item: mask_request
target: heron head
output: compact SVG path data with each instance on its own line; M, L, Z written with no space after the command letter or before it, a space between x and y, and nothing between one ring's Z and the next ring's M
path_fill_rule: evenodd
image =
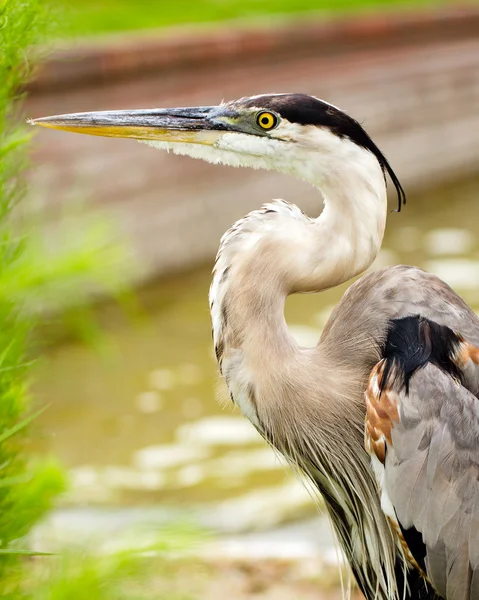
M269 94L247 97L213 106L186 108L107 111L67 114L31 120L32 124L62 130L99 136L133 138L158 148L202 159L212 163L275 170L291 174L299 178L315 182L320 174L335 172L339 177L338 165L347 170L349 164L379 165L382 170L389 173L398 191L400 208L403 197L402 189L387 160L359 123L338 108L315 97L304 94Z

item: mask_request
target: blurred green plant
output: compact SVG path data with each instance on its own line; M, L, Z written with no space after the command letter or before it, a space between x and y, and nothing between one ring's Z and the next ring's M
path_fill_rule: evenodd
M23 538L42 515L51 507L53 500L65 487L63 471L54 459L36 459L28 453L28 426L36 414L31 415L31 399L28 392L30 333L38 323L40 310L56 310L86 297L86 292L110 292L119 288L124 280L121 276L122 252L105 242L104 228L95 223L77 235L68 234L59 252L32 234L21 234L21 225L18 218L12 218L12 212L27 191L23 175L28 162L28 145L30 135L22 115L23 84L30 78L40 56L37 48L45 48L46 34L53 21L51 6L44 0L0 0L0 598L18 598L26 555Z
M23 307L18 301L4 296L0 301L0 555L0 597L15 597L20 573L23 549L19 541L49 506L54 496L62 490L64 485L63 476L57 464L33 463L26 456L24 434L30 419L24 417L29 410L29 399L27 391L27 340L32 321L22 314ZM12 231L10 220L11 211L24 194L25 186L21 176L27 162L26 149L29 138L21 124L20 115L21 86L31 75L32 61L27 52L34 43L42 39L46 5L41 0L25 2L6 0L0 3L0 278L7 277L6 273L22 260L25 241Z
M191 576L200 564L196 559L183 555L202 538L202 534L192 526L180 523L163 528L152 541L143 544L134 542L137 547L133 550L127 543L126 549L117 549L113 551L101 548L99 552L82 552L67 550L58 556L37 559L32 563L30 580L25 581L23 588L25 600L190 600ZM134 534L132 540L138 540Z
M129 0L55 0L55 4L64 12L66 26L58 31L59 37L83 36L113 32L137 30L183 24L214 22L237 19L269 19L273 16L299 14L313 11L319 14L359 12L372 9L389 10L400 7L418 9L428 6L447 4L447 0L285 0L189 0L178 0L171 2L152 0L139 0L133 3Z

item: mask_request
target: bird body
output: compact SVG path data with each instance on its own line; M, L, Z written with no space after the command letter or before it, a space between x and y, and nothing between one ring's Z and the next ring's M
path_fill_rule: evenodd
M271 445L303 472L323 497L340 545L367 600L479 600L479 318L442 280L415 267L395 266L365 275L350 287L333 312L315 348L301 348L290 335L284 317L284 304L288 294L321 291L346 281L368 268L378 253L383 237L387 214L386 173L391 177L398 194L398 211L406 197L387 160L359 124L333 105L303 94L274 94L245 98L215 107L73 114L36 120L39 125L98 135L133 137L160 148L212 162L282 171L318 187L325 203L320 216L312 219L291 203L279 199L241 218L221 239L209 294L216 357L233 401Z

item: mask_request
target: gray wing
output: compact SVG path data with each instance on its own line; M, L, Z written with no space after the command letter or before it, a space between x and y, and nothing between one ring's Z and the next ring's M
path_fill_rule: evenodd
M479 319L464 301L446 284L435 276L416 267L398 265L369 274L352 285L334 311L322 335L322 342L341 365L343 361L370 380L366 396L366 446L379 469L378 483L383 486L385 511L397 527L412 564L428 577L440 594L449 600L479 600L478 564L479 560L479 471L479 400ZM392 324L400 322L418 325L414 333L394 342L395 351L387 350ZM387 363L393 366L391 381L382 387L381 376ZM394 376L402 370L402 379Z
M431 364L412 376L408 394L403 390L398 396L399 420L392 429L385 462L385 490L395 510L398 521L407 541L407 531L413 528L421 534L425 552L424 561L426 574L438 593L449 600L479 600L479 400L464 387L439 368Z
M328 346L328 352L341 363L343 357L347 356L348 364L356 365L368 374L381 357L378 351L384 341L389 320L418 315L450 328L474 346L479 347L479 318L462 299L444 282L434 275L418 268L404 265L396 265L368 274L351 285L333 312L322 334L322 342ZM471 369L471 376L476 379L476 389L479 390L479 369L476 376Z
M373 370L366 395L367 409L366 432L367 448L383 472L379 478L382 490L382 504L389 517L398 525L397 529L412 564L422 572L440 595L448 600L479 600L479 400L447 370L447 365L436 365L432 355L426 363L413 369L408 380L404 378L408 363L396 361L388 371L388 359L383 359ZM417 348L409 347L409 356L417 355Z

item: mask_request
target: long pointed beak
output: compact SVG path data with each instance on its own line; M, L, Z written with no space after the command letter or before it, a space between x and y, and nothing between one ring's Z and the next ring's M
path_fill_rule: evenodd
M157 140L175 142L185 142L212 145L224 132L230 130L226 122L217 119L221 108L214 106L208 107L138 110L125 110L77 113L54 116L30 120L29 124L55 129L78 133L108 137L133 138L137 140Z

